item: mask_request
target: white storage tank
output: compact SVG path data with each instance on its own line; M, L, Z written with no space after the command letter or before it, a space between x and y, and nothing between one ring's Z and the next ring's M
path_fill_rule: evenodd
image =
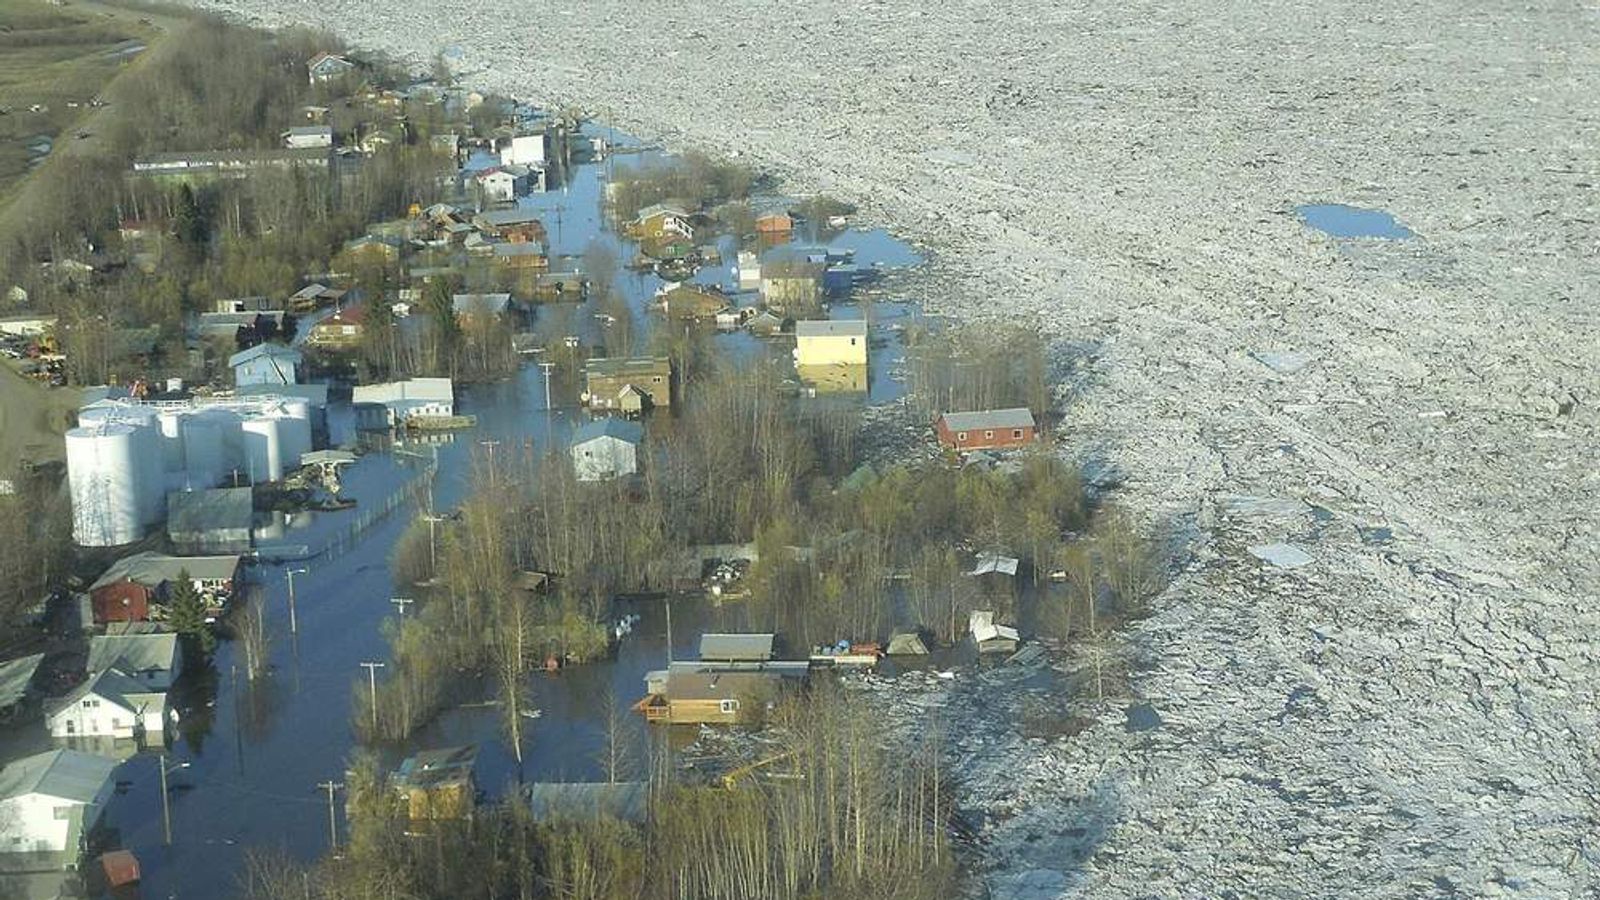
M283 446L280 419L269 416L258 416L242 422L242 432L246 462L245 469L253 483L281 480L283 472Z
M184 467L184 454L183 422L186 417L185 411L177 409L162 410L158 415L158 423L161 437L162 457L164 471L168 473L181 473Z
M159 523L164 520L166 512L166 477L163 459L162 435L156 414L152 409L135 424L135 451L137 459L141 466L141 472L137 482L140 494L141 521L147 525Z
M279 403L270 414L279 419L283 451L283 465L285 470L292 470L299 467L302 454L312 451L312 435L310 405L304 399L290 398Z
M224 443L224 426L220 419L229 417L225 413L220 416L208 411L201 411L183 417L182 425L185 467L184 474L184 488L190 490L205 490L221 485L229 474Z
M93 547L116 546L133 542L143 537L143 488L140 483L147 467L138 459L139 429L126 423L106 422L68 431L65 437L69 484L73 510L74 538L79 545Z

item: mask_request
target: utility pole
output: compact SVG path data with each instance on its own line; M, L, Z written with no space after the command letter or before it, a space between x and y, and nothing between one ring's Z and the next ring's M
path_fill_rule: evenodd
M359 664L369 671L369 692L371 704L371 715L374 737L376 738L378 720L377 716L375 674L377 669L386 666L381 662L364 661Z
M404 598L391 598L390 602L398 608L399 612L400 618L404 619L407 607L415 603L414 599Z
M546 405L546 410L552 409L551 394L551 374L555 364L552 362L542 361L538 363L544 374L544 386Z
M330 849L337 850L337 840L336 819L334 797L335 791L344 788L343 784L330 780L316 785L327 792L328 812L328 820L330 835Z
M673 648L672 637L671 610L671 600L669 595L665 600L666 622L666 638L667 660L669 664L669 668L672 661Z
M303 568L297 569L290 568L285 572L288 584L288 599L290 615L291 634L297 634L296 593L295 595L294 574L308 574L308 569Z
M501 442L497 440L484 440L479 442L483 446L487 448L488 454L488 461L490 473L491 485L493 485L495 478L494 455L494 449Z
M430 535L430 578L437 578L437 570L436 524L444 519L443 517L430 513L421 517L428 522Z
M164 753L158 755L158 762L162 803L162 810L164 843L170 846L172 842L172 837L167 777L171 773L189 767L190 763L186 761L170 768L166 765L166 757Z

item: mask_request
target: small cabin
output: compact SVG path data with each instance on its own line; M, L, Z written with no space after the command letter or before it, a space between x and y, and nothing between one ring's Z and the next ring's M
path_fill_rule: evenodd
M470 818L476 805L477 789L475 778L476 747L471 745L419 752L403 761L392 779L392 785L404 803L410 820L414 822Z
M978 450L1000 450L1020 448L1038 442L1038 433L1036 423L1032 414L1026 407L996 410L944 413L936 419L934 425L940 444L946 448L962 453Z

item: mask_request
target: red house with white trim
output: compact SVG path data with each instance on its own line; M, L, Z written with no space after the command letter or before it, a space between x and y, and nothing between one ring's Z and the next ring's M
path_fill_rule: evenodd
M1026 408L943 413L933 423L941 446L961 452L1014 449L1038 442L1038 430L1032 413Z

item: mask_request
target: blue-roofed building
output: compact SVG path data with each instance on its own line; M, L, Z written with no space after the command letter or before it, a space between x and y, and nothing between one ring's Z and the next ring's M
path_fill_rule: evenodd
M235 386L258 385L292 385L298 383L298 370L303 361L301 353L287 346L273 343L263 343L231 355L229 364L233 371Z
M575 471L579 481L599 481L635 474L638 470L639 448L643 440L644 430L638 423L618 418L593 419L574 433L571 451Z

